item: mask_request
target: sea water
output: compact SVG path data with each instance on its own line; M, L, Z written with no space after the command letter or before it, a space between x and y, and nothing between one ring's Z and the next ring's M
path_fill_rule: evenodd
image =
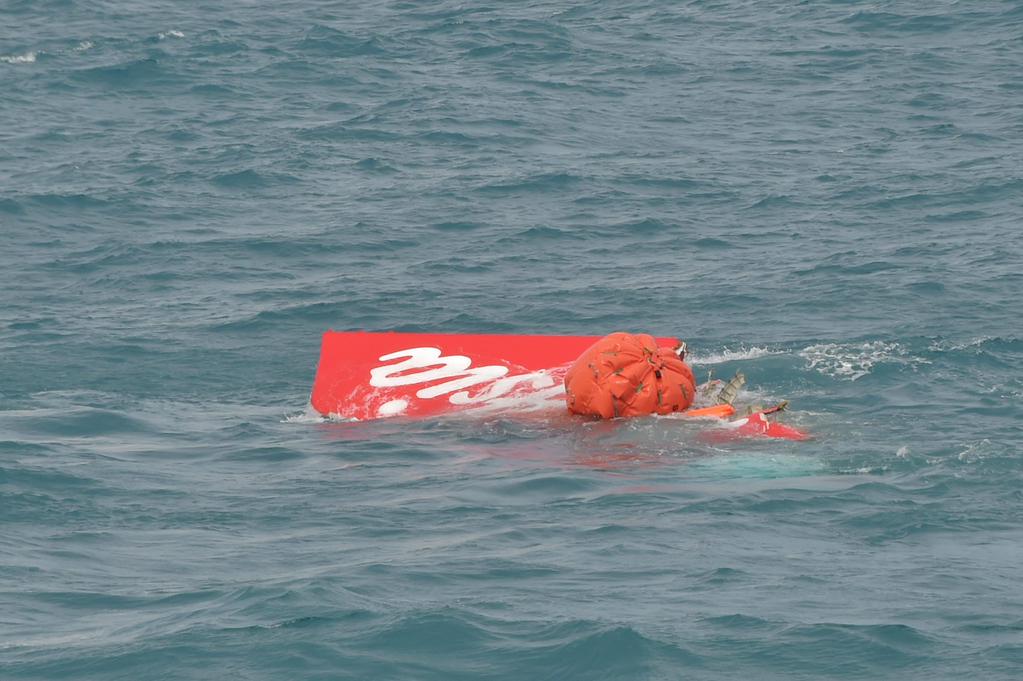
M1016 679L1023 675L1023 452L1023 301L1023 5L1005 0L770 2L350 2L200 3L2 0L0 7L0 671L2 679L961 679ZM627 329L686 338L698 376L747 374L746 403L792 402L786 420L816 435L808 444L760 440L708 445L696 426L669 419L584 424L559 413L328 423L306 410L322 332L328 329L593 335Z

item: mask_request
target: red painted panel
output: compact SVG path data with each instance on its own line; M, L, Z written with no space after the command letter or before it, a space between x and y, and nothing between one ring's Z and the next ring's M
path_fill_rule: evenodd
M311 398L313 407L323 415L334 414L349 418L368 419L391 415L428 416L471 407L499 406L517 398L535 407L546 400L552 407L558 400L563 406L563 376L569 365L600 337L594 336L482 335L347 332L328 331L324 334L320 359ZM678 342L675 338L657 338L659 344L672 347Z
M311 398L312 406L322 414L363 420L400 415L422 417L475 408L494 408L521 411L533 409L565 409L563 377L572 363L601 336L485 335L348 332L326 331ZM809 437L800 430L770 421L761 413L749 418L718 422L724 427L714 433L725 439L754 435L797 440ZM720 405L692 413L725 418L735 411ZM672 349L678 343L675 338L655 338L658 344Z

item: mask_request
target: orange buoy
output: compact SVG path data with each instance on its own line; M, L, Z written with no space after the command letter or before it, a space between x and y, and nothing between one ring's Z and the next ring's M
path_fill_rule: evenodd
M651 335L617 332L600 339L577 359L565 377L566 398L569 412L606 418L667 414L684 410L692 404L695 394L695 380L691 369L670 347L659 347Z

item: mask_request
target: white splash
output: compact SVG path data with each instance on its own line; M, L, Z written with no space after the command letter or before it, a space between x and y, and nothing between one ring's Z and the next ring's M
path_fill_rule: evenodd
M94 43L90 41L86 40L82 41L76 46L75 51L81 52L86 51L94 47Z
M923 358L911 356L905 348L898 343L885 341L870 341L857 344L837 344L833 343L812 345L800 351L799 355L808 361L808 367L830 377L854 381L869 374L876 365L884 363L893 363L914 366L931 362Z
M704 354L696 353L687 356L687 362L693 365L699 365L716 364L733 361L757 359L761 357L778 354L778 351L774 351L767 348L757 346L749 347L740 346L739 348L734 350L726 347L721 351L717 353Z
M184 38L185 34L178 30L172 30L158 34L158 38L161 40L164 40L168 38Z
M956 342L949 340L937 340L931 343L929 350L937 352L959 352L980 347L990 341L997 340L993 337L989 336L983 336L963 342Z
M982 440L968 444L965 449L958 453L956 457L959 461L967 463L973 463L989 457L992 453L994 448L990 439L984 438Z
M855 468L848 468L840 469L839 473L846 475L878 475L886 473L889 469L889 466L885 465L878 466L867 466Z
M466 413L490 413L508 411L516 413L530 411L561 410L565 408L564 398L565 393L563 384L559 381L554 385L542 389L513 392L506 396L492 398L471 407Z
M299 423L303 424L316 423L323 423L329 421L313 408L311 404L307 404L303 412L285 417L281 422L284 423Z
M36 52L28 52L21 55L16 55L0 56L0 62L11 64L19 64L32 63L36 62L37 54Z
M909 458L910 451L908 446L904 445L899 447L895 454L897 458L905 459Z

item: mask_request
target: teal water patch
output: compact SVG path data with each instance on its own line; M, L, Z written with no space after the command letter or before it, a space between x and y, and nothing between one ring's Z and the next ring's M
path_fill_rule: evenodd
M1023 388L1019 161L1020 7L1009 2L675 3L416 4L286 3L216 7L12 0L0 7L0 613L2 679L727 679L1018 679L1023 657L1019 643L1020 449ZM554 410L361 423L333 423L305 412L322 332L328 329L584 335L631 329L686 338L698 377L747 374L739 406L791 403L780 419L813 435L809 443L712 438L713 424L658 418L593 424Z
M695 477L716 480L735 478L747 479L765 479L794 478L821 475L828 472L826 464L810 454L777 454L764 451L748 453L730 453L707 457L691 462L689 466Z

